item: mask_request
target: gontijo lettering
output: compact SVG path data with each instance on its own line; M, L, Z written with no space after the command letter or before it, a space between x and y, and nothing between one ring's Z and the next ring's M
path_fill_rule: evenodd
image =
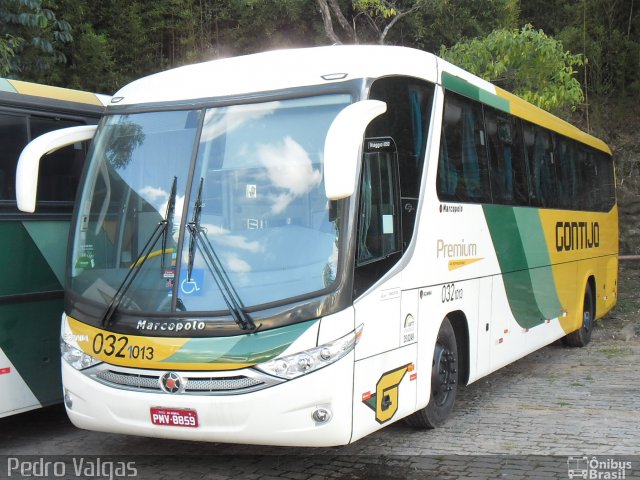
M599 247L600 241L600 231L598 222L556 222L556 249L558 252L563 251L577 250L591 248L595 248Z

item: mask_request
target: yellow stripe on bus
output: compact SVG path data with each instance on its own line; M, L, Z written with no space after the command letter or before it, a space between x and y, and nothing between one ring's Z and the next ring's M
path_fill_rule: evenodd
M15 80L7 80L16 88L17 93L54 99L94 105L101 106L104 105L95 94L88 92L58 87L43 85Z
M255 363L239 362L229 362L225 363L212 361L202 362L182 362L168 361L168 359L182 349L191 338L175 337L155 337L136 335L128 335L106 331L80 322L71 317L67 317L69 327L81 350L85 353L109 364L133 368L172 370L189 370L200 371L209 370L213 371L236 370L256 365Z
M539 125L593 147L610 155L612 152L606 143L584 132L570 124L510 93L496 86L496 95L509 101L511 113L523 119Z

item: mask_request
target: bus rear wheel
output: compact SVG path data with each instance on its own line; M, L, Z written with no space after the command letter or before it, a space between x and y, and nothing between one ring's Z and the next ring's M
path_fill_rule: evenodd
M582 326L579 329L565 336L565 342L568 346L577 347L585 347L590 341L592 332L595 322L595 307L591 285L587 285L583 302Z
M453 408L457 389L458 375L458 354L455 333L448 318L445 318L440 328L436 342L432 364L430 400L427 406L406 417L406 423L414 427L432 429L443 425Z

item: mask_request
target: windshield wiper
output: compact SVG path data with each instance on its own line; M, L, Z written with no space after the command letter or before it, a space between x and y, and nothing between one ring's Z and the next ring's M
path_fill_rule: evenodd
M177 186L177 177L174 175L171 191L166 210L165 219L166 224L163 230L162 235L161 260L161 275L164 275L165 258L167 241L172 232L170 231L173 224Z
M164 218L156 226L135 262L133 263L122 282L115 293L102 318L101 323L102 327L108 327L113 315L121 303L125 294L137 276L140 271L142 266L149 257L157 241L162 237L161 266L161 275L163 274L164 266L164 259L168 234L169 226L173 224L173 217L175 209L175 204L177 181L177 177L174 176L171 192Z
M248 313L243 309L245 308L240 298L207 236L205 231L200 224L200 219L202 207L202 200L203 178L200 179L197 197L194 206L194 210L192 222L188 223L187 227L191 235L188 256L187 281L191 281L191 276L196 248L199 250L206 264L221 292L224 300L234 320L242 330L255 330L259 328Z

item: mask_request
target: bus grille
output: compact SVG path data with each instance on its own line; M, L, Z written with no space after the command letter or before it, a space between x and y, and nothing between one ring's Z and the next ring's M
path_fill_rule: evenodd
M281 380L251 370L248 375L239 375L227 376L211 376L211 372L197 372L179 373L183 378L185 387L181 394L202 395L224 395L244 393L261 389L279 383ZM165 393L160 387L160 377L165 372L160 372L144 370L140 372L132 369L117 369L112 366L107 366L103 364L86 370L85 374L106 385L115 388L153 393Z

